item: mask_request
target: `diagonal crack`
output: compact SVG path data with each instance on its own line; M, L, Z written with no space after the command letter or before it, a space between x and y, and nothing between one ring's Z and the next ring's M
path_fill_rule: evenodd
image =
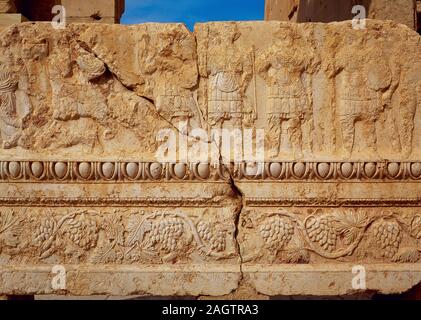
M240 268L240 278L239 278L237 290L239 289L240 285L244 278L243 269L243 259L239 239L238 240L241 220L241 216L243 209L245 206L245 196L243 192L237 184L234 176L233 167L229 164L227 165L223 159L222 151L212 134L212 139L204 141L208 144L215 144L218 151L219 159L217 164L223 166L229 177L227 182L232 190L233 197L237 199L239 204L234 213L234 237L240 262L239 266ZM92 54L103 63L106 69L113 77L117 81L128 91L134 94L138 97L144 99L149 102L148 106L150 111L169 125L181 135L196 140L198 138L192 136L188 133L183 132L168 119L156 110L156 104L153 99L137 93L134 89L127 85L112 71L107 62L102 59L82 40L78 39L77 42L81 47ZM150 107L151 104L154 108Z

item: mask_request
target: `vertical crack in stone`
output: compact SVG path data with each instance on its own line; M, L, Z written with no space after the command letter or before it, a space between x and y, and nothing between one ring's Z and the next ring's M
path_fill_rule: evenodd
M244 278L243 269L243 259L242 255L241 248L238 238L240 227L241 220L241 216L243 209L245 206L245 196L241 189L237 185L233 176L230 170L228 170L230 177L230 178L229 182L234 195L241 200L239 208L236 210L234 219L235 229L234 237L237 248L240 261L240 278L238 283L240 287L240 285ZM239 288L238 286L237 291Z
M223 160L222 152L217 142L212 137L212 140L204 141L209 144L214 143L218 151L219 157L219 164L223 166L229 176L229 178L227 182L231 188L233 197L237 199L240 207L236 207L234 214L234 238L240 262L239 266L240 270L240 276L237 288L232 293L236 292L239 289L244 278L243 269L243 259L241 251L241 247L238 238L242 212L245 205L245 195L236 183L231 167L226 165ZM76 41L84 49L92 54L103 63L106 69L113 77L117 81L128 91L134 94L138 97L146 100L148 103L149 110L155 114L158 117L169 125L180 134L188 138L196 139L196 137L192 137L187 133L183 132L168 119L161 114L154 108L149 107L151 105L155 107L155 101L151 98L139 94L132 88L123 83L123 81L112 71L107 62L102 59L91 49L87 43L79 39Z

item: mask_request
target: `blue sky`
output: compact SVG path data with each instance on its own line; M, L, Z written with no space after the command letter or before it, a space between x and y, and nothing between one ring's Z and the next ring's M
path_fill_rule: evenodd
M192 30L195 22L238 20L263 20L264 16L264 0L126 0L126 9L122 19L122 24L133 24L147 22L183 22Z

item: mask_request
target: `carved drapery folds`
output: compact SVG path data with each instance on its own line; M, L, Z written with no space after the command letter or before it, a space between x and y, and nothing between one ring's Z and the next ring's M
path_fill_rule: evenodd
M4 30L0 37L0 278L0 294L54 293L48 281L51 265L64 265L68 273L66 294L219 295L227 295L243 285L265 295L296 294L338 295L352 290L350 278L352 264L362 264L372 271L367 289L388 293L406 290L421 281L420 255L421 221L421 119L421 51L419 35L405 27L388 22L367 21L367 30L353 30L350 22L327 24L293 24L278 22L234 22L198 24L192 34L181 24L147 24L134 26L73 24L57 32L48 24L20 24ZM160 161L155 155L162 142L161 129L176 133L178 148L183 140L187 149L199 141L209 148L223 144L214 140L213 130L236 130L255 144L262 129L265 142L264 156L257 164L246 161L211 162L208 158L195 159L179 157L173 161ZM200 128L207 137L193 135ZM384 283L384 272L388 273L391 282ZM252 134L247 138L245 129L252 129Z

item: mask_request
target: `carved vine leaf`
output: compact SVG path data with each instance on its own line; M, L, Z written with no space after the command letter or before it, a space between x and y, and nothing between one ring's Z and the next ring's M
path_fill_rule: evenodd
M286 250L285 253L285 257L284 262L287 263L309 263L310 261L310 255L307 249L297 249L295 250Z
M259 232L267 247L273 251L273 256L277 256L281 250L282 254L281 260L287 263L309 262L309 253L313 252L326 259L336 259L351 255L358 246L369 228L373 231L372 238L379 247L381 255L389 259L395 258L396 261L415 261L418 253L403 251L397 254L402 240L404 230L401 226L402 222L391 214L370 218L365 210L338 210L332 213L323 213L320 209L302 220L288 212L281 211L275 216L264 220L259 228ZM416 217L412 222L413 230L417 230L419 221ZM290 235L298 243L291 243Z
M419 252L417 248L401 248L392 259L393 262L408 263L417 263L420 257Z
M417 239L421 239L421 215L417 214L413 219L411 223L411 236L412 236Z
M93 263L111 263L123 260L125 255L124 248L125 244L125 240L124 236L125 230L124 226L122 222L122 216L116 210L113 213L104 218L103 223L101 227L104 231L104 238L96 248L90 260Z
M173 260L178 256L174 253L183 251L189 245L194 241L200 254L210 255L216 258L220 258L225 257L227 231L219 226L209 222L199 221L197 224L183 213L173 213L159 212L146 217L142 220L138 217L129 222L128 242L132 247L138 245L144 253L153 252L160 252L164 254L163 259L168 260Z
M124 239L125 228L122 222L122 216L116 212L110 216L112 217L110 218L107 217L104 221L103 228L106 234L106 236L109 241L110 242L122 247L125 245L125 237Z
M335 226L338 233L344 236L344 241L347 246L355 242L362 230L366 228L370 221L368 217L366 212L362 211L345 211L343 212L341 211L335 214L336 225Z
M0 237L4 242L6 246L15 247L18 245L18 236L21 232L22 228L22 223L24 218L17 217L15 213L11 210L12 211L0 212Z
M150 222L143 219L141 215L136 215L130 218L128 225L128 231L127 242L129 246L133 246L133 245L141 243L144 240L146 232L148 232L151 230L152 226Z
M225 257L226 241L227 233L224 229L210 223L200 222L196 225L190 218L183 213L156 212L151 214L146 214L143 212L131 215L126 226L122 223L122 216L114 215L110 218L106 218L102 227L104 231L103 239L98 247L95 251L91 261L95 263L102 262L115 262L126 258L132 262L136 262L144 258L165 261L174 261L180 254L184 253L186 249L194 240L200 253L208 255L218 258Z
M105 243L98 247L96 251L94 253L91 259L92 264L93 263L110 263L115 262L118 260L118 256L115 250L115 245L112 243Z

